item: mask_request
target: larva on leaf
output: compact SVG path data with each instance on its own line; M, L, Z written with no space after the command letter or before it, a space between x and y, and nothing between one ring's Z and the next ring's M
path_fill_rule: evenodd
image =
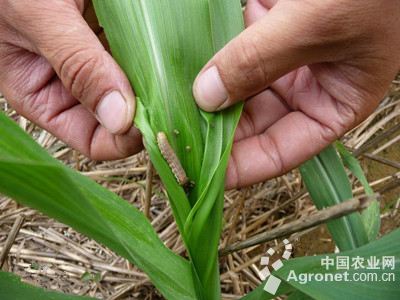
M161 153L171 169L178 183L182 186L186 186L189 182L189 180L184 169L183 168L176 154L171 146L165 133L163 132L158 132L157 137L157 143Z

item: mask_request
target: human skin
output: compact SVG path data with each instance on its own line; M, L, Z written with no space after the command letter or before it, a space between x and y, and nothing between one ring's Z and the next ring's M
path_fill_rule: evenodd
M400 6L398 0L273 0L249 0L245 13L246 30L213 57L200 73L194 84L194 95L199 106L208 111L221 110L245 98L244 112L238 128L228 169L226 187L231 188L245 186L283 174L311 157L365 119L378 105L400 66ZM140 133L132 125L135 107L135 97L126 77L95 34L100 32L89 1L77 0L52 1L46 0L0 0L0 90L16 111L92 159L101 160L119 159L136 153L142 149Z
M287 172L318 153L335 140L367 118L379 104L400 66L400 2L396 0L249 0L245 14L247 29L213 57L201 72L194 84L194 94L199 106L208 112L226 108L240 100L247 99L242 117L237 131L227 174L227 188L246 186Z
M108 160L126 157L141 150L142 146L140 132L132 124L135 107L135 97L128 80L120 68L102 44L94 32L100 32L92 7L82 0L0 0L0 90L10 104L17 112L53 134L87 156L97 160Z

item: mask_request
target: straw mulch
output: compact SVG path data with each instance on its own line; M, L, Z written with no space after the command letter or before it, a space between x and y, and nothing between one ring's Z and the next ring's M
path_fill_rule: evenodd
M31 209L19 205L9 198L0 196L0 249L2 248L12 225L18 215L25 214L25 220L10 252L4 269L19 275L24 281L50 289L78 295L86 295L104 299L160 299L161 297L143 273L128 262L105 247L66 226ZM221 239L222 247L246 239L257 233L264 232L309 215L316 211L303 187L299 172L295 170L283 176L245 189L229 191L225 195L224 233ZM358 149L372 141L380 141L375 146L359 155L374 190L382 194L381 207L382 227L381 234L385 234L400 226L399 198L400 190L400 130L385 137L386 131L400 122L400 76L394 83L388 95L374 114L343 139L349 148ZM0 107L53 156L121 196L133 205L141 209L145 206L147 157L145 152L124 160L109 162L91 161L18 115L0 97ZM279 251L282 239L278 239L243 250L221 258L220 262L223 297L227 299L237 299L260 284L260 258L268 248L275 247ZM152 179L153 189L149 214L155 229L166 245L178 253L185 254L162 184L155 174ZM288 236L294 247L294 257L334 251L334 245L325 226L320 226ZM361 195L363 191L359 184L353 179L355 195Z

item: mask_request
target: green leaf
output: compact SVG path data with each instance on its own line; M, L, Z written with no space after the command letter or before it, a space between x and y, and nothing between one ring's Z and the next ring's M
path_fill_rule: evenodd
M400 228L396 230L378 240L372 242L359 248L337 254L324 255L291 259L284 263L284 267L275 273L276 275L304 293L316 299L338 300L347 299L359 299L368 300L383 299L387 300L394 299L398 299L400 292L400 286L398 281L400 277ZM353 279L354 274L358 273L371 274L377 273L377 281L369 280L361 281L347 281L343 280L339 281L320 281L312 280L306 283L287 279L291 271L295 271L297 277L301 274L319 273L326 274L326 273L341 274L348 271L348 278ZM330 267L327 271L325 266L321 266L321 259L328 257L334 259L338 256L349 257L350 263L353 258L359 257L364 259L364 266L367 267L367 260L376 257L379 261L379 270L370 270L350 268L345 271ZM389 268L383 269L382 264L382 256L394 257L395 261L395 265L393 270ZM383 276L390 276L386 278L395 280L385 280ZM390 273L394 275L386 275ZM368 275L373 277L374 275Z
M87 272L86 271L83 275L82 273L81 279L84 283L85 282L92 280L93 277L91 273Z
M194 299L195 297L190 263L169 250L157 236L146 217L127 202L94 182L63 165L51 157L13 122L0 112L0 193L10 196L22 204L36 209L49 216L69 225L80 232L102 243L120 255L128 259L147 273L154 284L167 299Z
M241 104L222 112L211 114L200 110L193 99L192 90L193 81L201 69L213 55L244 28L240 0L143 0L98 1L93 1L100 21L104 29L115 58L127 75L138 97L135 123L143 135L146 148L166 188L176 221L191 260L194 279L198 298L211 299L220 299L220 294L217 253L221 229L225 172L235 131L242 108ZM194 182L194 187L185 194L185 189L178 184L169 166L158 149L156 137L159 132L164 132L177 155L190 180Z
M21 282L20 278L10 273L0 271L0 298L3 300L14 300L18 299L41 300L89 300L93 298L79 296L75 296L63 294L58 292L48 291L44 289L32 286L25 283Z
M34 262L33 262L30 267L31 269L35 270L39 270L40 269L40 265L38 263Z
M329 146L318 155L301 166L300 169L304 182L315 205L319 210L339 203L352 198L352 189L342 162L333 146ZM328 228L336 244L341 251L353 249L362 246L368 242L367 234L363 223L360 214L357 212L336 220L331 221L327 223Z
M266 282L264 282L255 289L249 293L245 296L240 299L245 300L266 300L275 299L277 296L287 294L291 292L296 291L291 285L283 281L282 281L276 293L276 295L273 295L265 291L264 288Z
M359 162L345 147L342 143L336 141L336 147L342 160L344 164L359 181L362 185L367 195L373 195L374 193L363 171ZM369 207L362 211L361 215L364 226L365 226L368 238L371 241L376 239L379 232L380 226L380 209L379 202L376 200L371 203Z
M253 291L241 299L245 300L262 300L273 299L280 295L289 294L289 299L293 300L308 299L340 300L347 299L354 299L373 300L378 299L393 300L398 299L400 292L400 286L398 282L400 275L400 229L397 229L378 240L372 242L359 248L335 254L295 258L284 262L282 268L271 273L283 280L275 296L263 291L265 281ZM349 267L349 270L341 270L332 266L327 270L325 266L321 264L321 259L331 258L335 261L337 256L348 257L350 263L355 259L364 259L364 268L360 269ZM317 273L323 274L330 273L333 275L326 275L335 278L335 274L343 278L343 280L322 281L320 280L310 280L306 281L306 277ZM352 280L355 273L361 274L374 273L378 275L360 275L363 276L376 276L377 281L358 281ZM394 268L383 268L382 261L383 256L390 257L394 257ZM368 260L373 260L373 257L379 260L379 270L366 270ZM350 281L345 281L346 276ZM343 275L346 271L348 275ZM382 276L386 276L384 281Z
M298 290L290 294L286 300L310 300L315 299L305 294Z

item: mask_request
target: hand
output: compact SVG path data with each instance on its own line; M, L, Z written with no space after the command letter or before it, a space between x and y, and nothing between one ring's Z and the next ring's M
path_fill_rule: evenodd
M200 107L207 111L221 110L243 99L248 99L236 135L228 170L226 186L230 188L245 186L283 174L315 155L332 142L365 119L378 105L400 66L400 6L398 0L296 0L249 0L245 13L245 21L248 28L212 58L200 73L194 84L194 95Z
M0 0L0 90L15 110L22 115L50 132L84 154L94 159L103 160L122 158L139 151L142 147L140 134L132 125L135 107L135 98L128 80L122 71L103 46L93 30L100 32L93 9L87 5L88 1L78 0L49 1L45 0ZM90 27L83 17L83 12L89 19Z

